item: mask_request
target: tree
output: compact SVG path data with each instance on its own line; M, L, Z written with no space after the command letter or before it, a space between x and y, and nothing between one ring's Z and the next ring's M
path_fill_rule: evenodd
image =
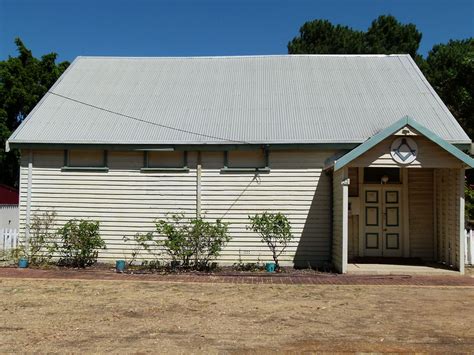
M304 23L300 30L300 34L288 43L288 50L289 54L369 54L373 53L384 54L405 53L410 54L413 58L417 60L421 58L417 53L422 36L414 24L402 24L394 17L390 15L382 15L373 21L371 25L366 32L355 30L347 26L335 25L326 20L316 20Z
M364 33L360 31L356 31L349 27L338 25L335 26L327 20L314 20L316 21L306 22L300 29L300 35L292 40L288 45L288 50L289 54L344 54L351 53L356 54L363 53L364 49Z
M30 112L67 67L69 62L56 63L57 53L52 53L46 54L39 59L35 58L32 53L23 43L18 37L15 41L19 55L0 62L0 172L0 183L4 183L12 186L18 186L19 162L19 155L17 151L5 152L5 143L8 138Z
M470 38L465 40L451 40L446 44L439 44L434 46L427 56L425 74L428 80L463 128L472 139L474 136L474 38Z
M391 16L382 15L372 22L372 24L364 35L365 39L365 53L392 54L397 54L401 53L406 54L410 54L412 58L416 59L418 55L417 53L422 36L421 32L419 32L414 24L401 24L395 17Z

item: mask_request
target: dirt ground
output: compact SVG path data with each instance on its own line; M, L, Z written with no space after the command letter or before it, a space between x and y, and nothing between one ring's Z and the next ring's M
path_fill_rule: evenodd
M96 352L239 353L254 353L318 351L323 352L368 352L379 351L402 352L471 352L474 348L474 288L461 286L352 286L330 285L262 285L100 280L35 280L2 278L0 282L0 352Z

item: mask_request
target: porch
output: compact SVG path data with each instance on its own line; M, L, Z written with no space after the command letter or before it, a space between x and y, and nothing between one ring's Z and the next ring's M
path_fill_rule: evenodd
M333 264L340 273L383 274L427 274L464 273L464 242L464 179L465 169L473 166L473 160L457 148L431 133L410 118L400 121L332 163L333 180ZM406 261L417 259L421 263L391 262L358 263L359 259L368 257L383 259L397 258Z
M461 274L458 271L444 265L431 262L403 262L401 263L396 261L374 262L364 261L360 262L354 261L356 262L349 262L347 268L347 273L355 275L406 275L435 276L439 275L448 276L457 276Z

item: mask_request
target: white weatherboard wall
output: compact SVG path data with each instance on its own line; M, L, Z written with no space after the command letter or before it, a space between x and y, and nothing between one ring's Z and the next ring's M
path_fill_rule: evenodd
M435 260L434 249L434 187L433 183L434 169L408 169L408 189L409 211L409 233L410 257L418 257L427 260Z
M223 152L202 152L201 206L204 217L213 220L219 218L231 224L229 228L232 239L221 255L220 263L235 263L240 258L245 262L271 260L270 252L257 235L247 230L248 215L266 211L281 212L287 215L291 221L295 238L280 259L282 264L319 265L330 261L331 207L331 180L322 170L326 158L335 152L309 151L271 151L269 159L271 172L258 174L250 173L221 173L225 158ZM31 202L32 213L55 209L59 226L73 218L87 218L100 221L100 231L107 244L107 249L99 254L102 259L122 258L130 253L131 244L124 244L122 237L155 230L153 220L165 217L167 213L179 212L193 218L196 213L197 187L196 163L198 154L192 151L188 155L189 172L162 172L144 173L139 171L143 164L143 152L122 152L108 151L109 172L61 171L64 161L64 151L34 151ZM26 212L27 184L27 162L28 152L22 151L20 208L21 236L24 236Z
M154 219L165 217L167 213L183 213L189 217L195 216L196 200L195 196L196 184L196 172L193 168L187 173L140 173L143 162L143 154L138 152L108 152L109 172L61 171L63 163L63 151L35 151L33 155L33 167L31 205L32 215L38 211L56 210L59 227L72 218L86 218L100 221L100 231L107 244L107 250L101 252L100 257L105 258L124 257L124 252L127 248L122 239L124 236L131 237L137 233L144 233L154 230ZM27 182L27 164L24 158L21 169L20 224L22 238L25 230ZM192 154L189 159L194 159Z
M464 252L461 252L464 246L460 242L464 236L464 226L461 228L460 222L461 218L460 212L464 213L461 202L464 197L464 191L459 186L463 187L464 181L461 180L461 175L463 178L462 170L456 169L436 169L434 177L436 188L436 240L436 248L437 260L456 267L463 271L463 264Z
M310 152L306 151L294 152L271 151L269 161L271 172L258 174L250 173L220 173L223 162L223 153L202 153L202 210L207 218L214 219L221 218L224 222L229 222L232 239L222 254L221 261L228 263L234 262L240 258L245 262L256 261L272 261L270 251L260 240L259 236L247 229L249 215L264 212L283 212L289 219L293 228L294 239L279 260L283 264L295 263L302 266L319 265L330 261L331 205L331 191L330 178L322 170L325 160L333 152Z

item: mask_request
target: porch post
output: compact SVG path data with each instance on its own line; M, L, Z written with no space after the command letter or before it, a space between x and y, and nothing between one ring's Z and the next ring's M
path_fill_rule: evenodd
M31 208L32 178L32 173L33 155L33 151L30 149L28 153L28 165L27 188L27 199L26 206L25 229L25 248L27 251L29 247L30 235Z
M464 187L465 173L465 169L463 168L459 170L459 231L459 256L458 260L459 262L459 272L464 275L465 269L465 237L466 239L465 232L465 194Z
M348 175L348 168L347 166L343 168L342 192L342 266L341 273L347 273L348 257L348 209L349 205L348 200L348 190L350 182Z
M196 171L196 218L200 218L201 216L201 191L202 185L201 181L202 177L202 160L201 151L198 152Z

